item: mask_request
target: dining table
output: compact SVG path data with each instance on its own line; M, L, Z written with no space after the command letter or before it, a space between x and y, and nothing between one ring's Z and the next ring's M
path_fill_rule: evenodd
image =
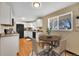
M39 43L43 42L41 43L44 45L48 45L50 47L46 49L48 49L48 53L47 51L45 54L47 53L48 57L50 55L54 55L55 54L53 50L53 48L57 48L59 45L61 38L61 36L53 35L43 35L39 36Z

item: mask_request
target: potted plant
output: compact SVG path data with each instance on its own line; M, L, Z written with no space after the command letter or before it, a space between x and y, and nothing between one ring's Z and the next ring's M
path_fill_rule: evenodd
M52 28L47 28L47 33L49 36L52 30Z

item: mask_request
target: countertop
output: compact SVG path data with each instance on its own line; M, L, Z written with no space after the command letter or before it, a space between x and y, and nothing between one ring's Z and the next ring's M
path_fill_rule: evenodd
M0 37L8 37L20 35L18 33L14 33L12 34L0 34Z

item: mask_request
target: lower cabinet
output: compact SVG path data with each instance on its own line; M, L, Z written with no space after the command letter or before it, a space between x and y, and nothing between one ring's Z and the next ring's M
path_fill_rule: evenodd
M16 56L18 51L19 51L19 35L15 35L15 36L2 37L0 39L0 55L3 56Z
M43 32L36 32L36 42L39 42L39 36L43 34Z
M24 31L24 37L29 37L34 39L33 35L34 37L35 35L36 42L39 42L39 35L42 35L43 33L43 32L31 31ZM35 32L36 34L36 35L32 33Z
M33 38L32 35L32 31L24 31L24 37L28 37Z

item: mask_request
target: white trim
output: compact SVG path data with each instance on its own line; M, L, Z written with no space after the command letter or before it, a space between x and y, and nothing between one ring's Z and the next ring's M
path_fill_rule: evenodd
M73 29L73 13L71 12L73 11L69 12L56 16L48 18L48 28L50 28L50 24L49 26L50 20L51 20L55 18L57 18L58 24L59 24L59 17L64 16L70 14L71 14L71 29L66 30L68 29L59 29L59 25L58 25L58 29L53 29L51 30L58 31L72 31Z

